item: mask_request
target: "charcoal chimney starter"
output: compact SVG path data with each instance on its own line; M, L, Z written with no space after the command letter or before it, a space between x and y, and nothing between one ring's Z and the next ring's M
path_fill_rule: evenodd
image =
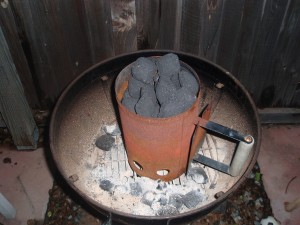
M116 98L118 106L126 150L130 166L138 175L147 177L156 180L170 181L178 177L187 171L189 161L191 140L195 127L194 120L199 115L200 105L200 91L198 91L197 98L192 106L186 111L175 116L164 118L154 118L141 116L134 113L127 109L121 102L125 91L128 87L128 82L131 76L132 63L121 71L116 78L115 87ZM181 62L181 67L194 75L200 87L199 78L194 70L185 63Z

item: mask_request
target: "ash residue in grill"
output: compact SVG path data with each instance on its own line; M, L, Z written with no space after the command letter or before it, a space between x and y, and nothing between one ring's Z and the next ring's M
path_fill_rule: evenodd
M105 133L112 136L116 136L121 134L120 128L119 127L117 123L116 122L116 121L111 122L113 123L107 124L106 127L105 125L103 129Z
M208 181L208 177L205 171L202 167L193 167L195 168L190 168L188 171L188 176L190 176L196 183L201 184L206 184Z
M86 188L90 191L92 198L104 205L111 207L116 210L120 210L137 215L145 215L150 216L161 215L165 216L187 212L213 201L215 193L222 190L228 190L227 178L232 178L228 176L222 178L217 172L209 168L204 167L197 163L191 163L187 172L171 182L166 182L138 176L131 168L129 164L124 145L117 122L117 121L103 125L99 130L101 132L100 136L108 135L115 139L110 151L99 151L95 148L96 155L93 158L95 167L90 167L91 170L85 184ZM222 149L228 149L227 142L221 141L217 147L209 134L205 139L202 147L198 152L215 160L217 156L221 162L225 162L225 154ZM211 185L217 181L218 179L218 186L211 190Z
M137 59L133 64L131 71L132 75L129 80L128 84L128 88L125 92L121 103L131 111L146 117L158 117L163 118L177 115L185 111L192 106L195 101L199 89L199 85L194 75L184 68L181 68L179 60L177 55L171 53L155 59L156 58L146 58L142 57Z

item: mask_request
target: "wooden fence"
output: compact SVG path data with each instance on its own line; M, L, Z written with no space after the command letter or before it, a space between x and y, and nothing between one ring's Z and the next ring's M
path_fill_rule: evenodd
M245 86L250 92L258 106L264 107L281 106L300 106L300 0L148 0L13 0L0 0L0 23L25 91L26 96L31 107L43 107L50 108L67 84L87 68L100 61L119 54L144 49L169 49L187 52L206 58L222 66L234 74Z

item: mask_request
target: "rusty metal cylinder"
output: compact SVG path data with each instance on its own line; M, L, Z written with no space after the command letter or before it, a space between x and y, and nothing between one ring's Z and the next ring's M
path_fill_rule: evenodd
M186 172L189 163L191 142L195 127L194 120L199 116L200 93L201 91L199 77L191 67L180 61L182 67L191 72L195 77L199 84L199 89L196 100L192 106L184 112L172 117L164 118L153 118L140 116L130 111L121 103L124 93L128 86L128 81L131 75L132 63L126 67L119 73L115 83L115 89L118 106L121 122L121 127L130 166L138 175L160 180L169 181L174 179Z

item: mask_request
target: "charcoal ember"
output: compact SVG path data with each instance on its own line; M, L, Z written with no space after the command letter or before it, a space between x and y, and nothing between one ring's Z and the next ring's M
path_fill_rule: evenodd
M134 78L146 84L150 84L153 83L153 78L157 72L157 68L154 61L144 57L140 57L133 63L132 70L132 74Z
M158 73L160 76L161 77L165 77L170 79L173 74L179 73L180 69L180 64L178 56L172 53L170 53L158 58L158 59L156 63L158 71Z
M177 73L173 75L172 75L170 79L171 79L172 82L176 88L177 89L179 89L181 86L179 78L179 74Z
M145 85L141 90L141 98L140 98L135 106L135 110L137 114L147 117L157 117L157 116L159 112L159 105L157 101L154 89L154 86L150 85Z
M192 106L196 99L196 96L191 94L189 90L187 88L181 87L176 93L169 101L161 105L160 112L158 116L159 117L161 118L174 116L179 114L185 111Z
M115 138L110 135L106 134L104 135L103 135L98 138L97 139L95 143L96 146L102 150L107 151L108 151L114 146L115 142Z
M184 195L182 199L183 200L183 204L188 208L190 209L195 207L196 206L201 202L205 200L205 198L203 194L196 190L192 190L194 191L191 191Z
M130 111L135 113L135 105L137 104L138 100L139 99L136 99L130 96L129 92L128 91L127 89L124 94L124 96L122 100L122 104Z
M173 97L176 95L176 91L177 89L176 87L170 79L166 78L160 78L156 86L156 90L155 88L157 98L159 102L161 105L167 102Z
M197 95L199 89L199 85L197 80L194 76L193 74L188 71L184 70L181 70L179 74L179 78L180 84L183 88L184 87L190 91L193 95Z
M173 194L169 196L169 200L168 204L178 209L179 210L182 206L183 204L182 195L178 194Z
M201 184L206 184L208 181L208 177L205 171L202 167L193 167L195 168L190 168L188 171L188 177L192 177L190 178L196 182L196 183Z
M129 80L128 85L128 91L130 96L136 99L139 99L141 95L141 88L146 84L138 80L133 77L132 76Z
M166 216L179 214L179 213L178 209L170 205L165 205L167 206L164 206L160 208L156 211L156 215L159 216Z
M143 203L147 205L151 206L156 196L156 193L151 191L148 191L144 193L142 198L141 201Z
M110 192L114 188L114 184L109 180L101 180L100 183L100 185L99 185L102 190Z
M136 183L130 183L130 194L134 196L141 196L143 191L141 185L139 183L135 182Z

